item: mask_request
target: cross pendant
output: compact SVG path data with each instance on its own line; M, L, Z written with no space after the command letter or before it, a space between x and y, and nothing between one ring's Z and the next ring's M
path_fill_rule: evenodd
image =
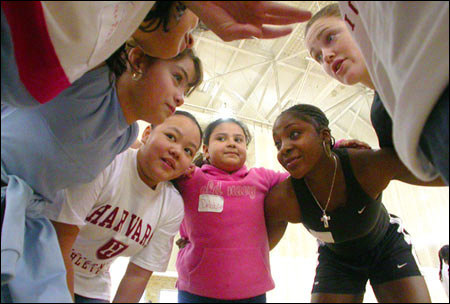
M321 216L321 221L324 222L324 227L327 228L329 227L328 220L332 219L329 217L331 216L328 216L324 213L322 217Z

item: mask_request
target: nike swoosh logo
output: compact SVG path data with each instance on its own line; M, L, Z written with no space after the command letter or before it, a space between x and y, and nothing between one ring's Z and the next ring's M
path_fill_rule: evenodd
M409 263L403 263L405 264L397 265L398 270L399 269L402 268L408 264Z
M359 213L357 214L362 214L366 207L365 205L362 209L357 211Z

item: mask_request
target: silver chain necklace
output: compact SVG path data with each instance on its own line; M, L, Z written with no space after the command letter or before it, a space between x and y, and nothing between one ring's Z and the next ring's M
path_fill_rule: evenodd
M324 224L324 228L328 228L329 226L328 221L331 219L330 216L327 216L326 212L331 196L334 186L335 179L337 168L337 159L334 153L332 153L332 155L334 159L335 166L333 178L331 187L327 202L324 209L322 207L311 190L305 178L304 180L307 187L314 199L316 203L322 211L323 213L321 220Z

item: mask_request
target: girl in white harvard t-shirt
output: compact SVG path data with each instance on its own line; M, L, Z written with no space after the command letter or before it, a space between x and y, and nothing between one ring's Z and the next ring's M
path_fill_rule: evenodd
M178 111L164 122L153 129L147 127L142 138L143 144L138 151L130 149L121 154L91 183L71 187L65 190L67 203L58 205L52 204L46 211L47 216L51 219L55 227L66 266L69 290L75 294L75 300L82 301L87 299L102 302L109 301L111 281L109 273L109 266L118 256L131 257L127 270L120 284L114 301L123 302L138 302L142 295L153 271L166 271L175 235L184 216L182 197L169 181L183 174L189 167L201 143L201 129L193 116L186 112Z

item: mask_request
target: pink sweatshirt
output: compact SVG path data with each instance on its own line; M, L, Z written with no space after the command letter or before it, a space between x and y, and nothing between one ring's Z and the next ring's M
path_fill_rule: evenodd
M264 214L264 199L270 189L283 180L288 177L288 173L279 173L263 168L255 168L248 170L245 166L231 174L209 165L203 165L202 168L196 168L192 178L181 180L178 184L185 203L185 216L180 228L181 236L189 240L189 244L179 251L176 264L179 277L177 284L178 289L202 296L228 300L249 298L260 295L274 288L274 283L271 276L269 258L269 249Z

